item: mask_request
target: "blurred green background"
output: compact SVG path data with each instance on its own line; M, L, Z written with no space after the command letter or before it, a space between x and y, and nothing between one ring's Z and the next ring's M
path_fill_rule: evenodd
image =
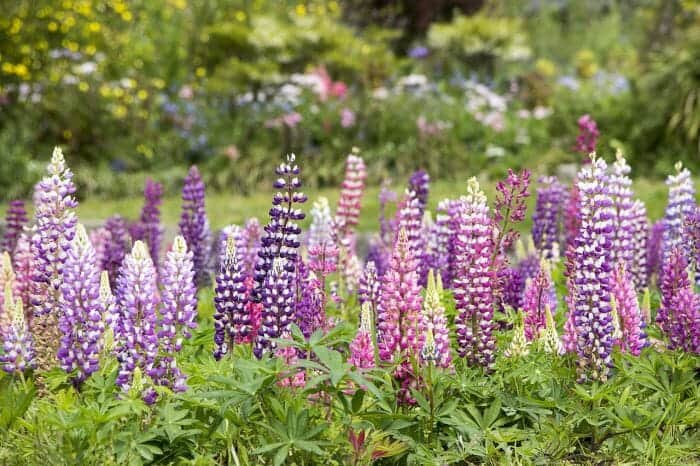
M343 1L196 0L4 0L0 24L0 198L26 197L41 174L54 144L62 146L75 173L81 197L117 198L139 194L146 176L153 176L175 194L188 165L198 163L211 190L229 190L243 195L269 183L271 169L285 152L297 152L303 165L305 181L312 186L333 186L341 175L345 156L355 145L361 149L374 183L387 176L400 177L420 166L442 180L462 179L468 174L501 175L507 167L528 166L544 172L581 159L573 149L579 116L590 113L600 128L599 152L610 158L616 148L623 148L637 175L659 178L670 172L676 159L700 170L700 2L687 0L502 0L365 0Z

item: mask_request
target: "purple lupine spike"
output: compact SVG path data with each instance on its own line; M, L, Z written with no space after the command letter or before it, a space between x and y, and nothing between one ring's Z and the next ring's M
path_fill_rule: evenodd
M672 309L673 317L669 335L670 349L681 349L684 351L700 354L700 296L691 288L684 288L675 295L672 305Z
M140 241L136 241L130 254L125 257L117 279L116 293L115 352L119 367L116 383L125 393L129 391L134 381L134 373L137 368L141 374L151 375L159 350L159 343L156 331L158 322L157 311L157 296L156 271L145 244ZM148 396L148 390L142 394ZM149 401L155 401L148 397Z
M414 172L409 179L408 186L408 190L414 192L418 202L418 206L422 214L425 211L427 206L430 187L430 179L429 175L426 171L421 169Z
M375 368L375 351L372 336L373 321L372 316L372 311L368 302L362 305L360 324L355 337L349 346L350 351L350 355L348 359L348 363L360 370Z
M569 247L573 245L578 233L580 226L580 202L581 202L577 178L574 178L571 188L568 193L565 204L563 214L563 224L565 240L565 250L568 250Z
M184 340L192 337L191 330L197 327L197 301L196 296L197 290L194 283L194 273L193 253L187 249L187 245L183 236L177 236L174 240L171 250L167 252L162 271L162 286L160 318L160 330L158 334L161 349L161 353L151 370L150 374L156 384L170 387L176 392L182 392L187 389L186 376L176 364L176 355L181 351Z
M64 264L74 236L77 221L74 211L78 202L74 199L75 187L72 181L73 174L67 166L62 151L58 147L53 150L51 161L47 168L47 175L35 186L35 201L34 228L31 240L32 269L33 273L32 280L31 301L33 317L30 321L31 331L34 336L34 345L37 367L42 373L55 365L59 339L58 319L61 312L61 295L60 288L63 281L63 272Z
M247 301L245 279L240 253L236 245L236 238L231 234L226 241L226 245L219 263L219 271L216 276L215 296L214 301L215 308L214 319L215 334L214 338L215 342L214 357L219 360L228 353L233 344L237 343L248 337L251 332L251 325L250 316L246 311L245 306Z
M619 325L622 335L619 342L621 350L637 356L646 345L646 334L644 330L645 324L643 320L632 277L627 271L625 264L620 262L613 270L612 277L611 291L615 308L619 319Z
M586 114L580 117L577 122L579 130L579 133L576 140L575 150L586 155L595 151L600 134L596 123L590 115Z
M325 277L337 270L339 251L336 245L328 241L311 245L308 250L309 260L309 269L321 277L325 284Z
M257 358L261 358L265 353L276 350L276 344L273 340L281 337L290 332L291 325L295 319L295 301L292 272L289 271L290 266L285 263L291 260L286 257L275 257L270 273L266 277L262 291L262 322L254 343L254 353ZM295 261L297 256L293 256Z
M631 169L621 152L617 150L616 160L611 167L611 171L608 177L608 192L613 202L613 226L612 235L613 241L610 253L612 263L616 264L621 261L629 271L634 263L635 251L633 246L634 236L634 205L632 187L632 181L629 176Z
M0 246L0 251L6 251L11 254L14 252L18 239L28 222L27 214L25 208L24 201L20 200L14 200L10 202L9 207L6 213L5 224L5 229Z
M105 227L100 227L89 231L89 240L95 250L95 253L98 266L102 271L101 266L106 260L107 249L111 240L111 234Z
M503 311L505 306L508 306L514 309L523 309L523 301L527 280L521 268L517 266L514 267L506 267L499 273L503 274L500 281L505 284L502 290L501 303L501 310Z
M383 180L378 197L379 203L379 213L380 237L384 244L389 246L393 245L395 230L392 220L387 214L387 205L396 202L398 198L397 193L391 190L389 180Z
M334 234L333 229L334 221L327 198L321 196L318 201L314 202L310 212L312 220L309 226L306 243L309 247L323 243L331 242Z
M398 359L403 360L411 355L417 354L422 345L422 333L419 325L422 300L418 283L417 261L411 248L406 230L401 229L396 240L389 269L381 279L380 298L377 313L377 334L379 354L381 359L385 361L395 361L399 352Z
M696 285L700 285L700 206L697 206L690 215L685 218L683 228L689 244L689 254L694 272L695 280Z
M99 357L104 326L104 316L105 310L100 299L100 272L94 247L90 243L85 228L79 224L65 263L61 288L61 314L59 318L59 327L62 334L57 355L62 369L68 373L74 386L79 387L93 373L99 369Z
M26 324L22 301L13 299L12 283L6 283L4 290L4 304L5 312L9 312L12 317L11 325L7 328L4 336L3 351L0 355L0 365L4 371L10 374L20 374L35 366L32 336Z
M161 246L164 230L160 222L160 207L162 203L163 187L164 186L148 177L145 182L144 191L144 202L135 234L132 234L133 241L142 240L148 245L150 254L153 261L158 267L159 262Z
M405 230L409 244L408 246L417 262L417 271L419 275L419 284L424 284L427 276L427 266L422 259L424 258L426 249L425 238L423 232L423 216L420 201L414 191L406 191L404 198L399 205L397 213L397 224L399 229Z
M32 261L31 244L26 232L23 232L20 236L17 242L12 260L14 266L15 276L15 286L17 299L21 300L26 313L31 309L30 304L32 283Z
M674 317L673 313L674 301L681 290L688 289L692 287L689 275L689 264L683 249L676 248L670 252L669 258L664 261L659 281L659 287L661 295L661 302L656 317L656 322L666 335L670 336L673 332L673 325Z
M109 233L110 239L106 245L103 257L103 261L99 267L109 273L111 287L115 287L118 274L124 259L131 245L131 239L128 232L127 223L120 215L114 215L106 220L104 227Z
M249 218L244 225L244 236L245 242L238 246L242 249L240 253L243 265L243 269L247 277L253 277L255 272L255 266L258 260L261 246L261 241L263 230L257 218Z
M384 275L389 266L390 258L390 253L384 242L379 238L374 237L370 240L367 254L365 262L367 263L372 262L375 264L377 272L377 276L380 277Z
M662 219L650 225L649 234L647 245L646 258L647 264L647 277L650 282L653 276L660 276L662 261L663 234L665 227L664 220Z
M665 211L662 252L663 259L666 260L675 248L681 248L686 255L690 252L689 247L684 236L683 225L685 218L693 213L696 207L695 200L695 188L691 177L691 173L678 162L675 166L676 174L668 176L666 183L669 187L668 204Z
M354 152L346 157L345 175L337 207L335 223L338 230L338 236L341 240L345 240L354 235L354 230L358 223L361 206L361 201L364 191L367 174L365 163L361 157Z
M180 232L193 255L193 261L195 269L195 284L199 287L207 285L210 281L210 276L208 268L208 259L210 255L211 241L211 233L205 207L205 186L197 167L193 165L185 178L182 193L182 212L179 227Z
M441 299L441 288L439 274L436 282L434 271L431 269L428 274L426 294L424 299L422 312L423 326L432 338L432 345L428 345L427 339L422 350L421 355L423 360L429 359L434 362L437 367L448 368L452 366L452 358L449 331L445 314L445 309Z
M572 269L570 273L570 284L575 288L568 290L573 296L573 319L576 335L576 350L578 354L578 367L579 381L596 380L607 381L612 367L613 326L610 301L612 263L610 263L614 214L613 203L608 193L607 165L604 160L595 158L594 153L591 158L591 164L585 166L579 171L578 186L581 198L581 224L578 235L574 243Z
M313 271L309 270L302 260L298 258L296 277L296 302L295 319L297 324L305 337L309 338L314 331L326 328L327 324L326 318L325 307L326 297L322 282Z
M373 315L375 315L379 301L380 291L380 282L376 266L373 261L367 261L364 271L361 277L358 292L358 296L360 304L369 303L369 305Z
M455 220L457 227L454 238L454 258L453 287L458 315L455 320L458 352L459 356L467 358L468 364L481 366L490 369L495 360L495 346L493 312L494 314L494 290L496 275L492 266L492 260L495 253L493 226L485 196L476 178L470 178L467 187L467 195L461 198Z
M538 271L534 278L530 280L526 286L523 299L524 327L525 334L527 341L533 341L539 339L541 332L546 328L546 308L555 309L557 305L549 265L543 260Z
M554 176L540 177L535 208L532 219L532 235L535 246L542 256L549 260L556 260L560 255L561 248L560 244L562 235L562 214L567 195L564 185Z
M451 229L450 230L449 200L445 199L438 203L436 217L432 229L431 235L434 239L434 245L429 263L429 267L433 269L441 275L441 281L449 286L451 279L449 273Z
M299 191L302 185L299 177L300 171L295 162L295 155L290 153L287 157L287 162L279 165L275 170L278 177L273 186L279 190L273 197L272 206L269 212L270 218L269 222L264 229L265 233L261 240L261 248L258 253L259 259L255 267L255 286L252 293L252 299L256 302L262 302L265 283L270 282L273 286L283 276L268 280L275 259L279 258L284 260L279 262L290 274L294 273L297 254L300 243L298 238L302 230L297 222L305 218L305 214L297 206L304 203L307 199L306 195ZM261 336L259 355L268 346L266 337ZM268 315L268 320L276 322L284 316L274 317ZM277 337L281 334L276 330Z
M640 291L647 287L649 281L647 259L647 245L649 238L649 223L645 206L641 201L637 200L632 204L630 216L631 220L632 242L631 247L632 251L629 269L636 290Z

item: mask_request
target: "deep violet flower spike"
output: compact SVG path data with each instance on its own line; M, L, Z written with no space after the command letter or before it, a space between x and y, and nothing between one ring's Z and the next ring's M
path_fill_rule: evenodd
M295 318L295 299L292 272L288 271L287 258L278 257L273 261L273 266L265 281L262 291L262 322L255 341L253 350L256 357L261 358L265 353L276 350L276 344L273 340L279 338L288 333Z
M131 240L128 230L126 221L119 215L114 215L106 220L104 227L108 233L109 231L110 239L106 244L103 252L102 261L99 268L108 272L110 279L110 283L113 288L116 284L117 277L123 261L131 245Z
M75 187L72 181L73 174L67 166L62 151L57 147L53 152L51 160L47 168L47 175L35 187L35 202L34 225L30 248L32 259L32 273L31 302L33 318L29 321L34 339L37 366L42 373L55 365L59 339L58 318L61 312L61 285L63 281L63 267L74 236L77 221L74 211L78 204L74 197Z
M141 374L151 376L159 350L158 331L156 271L145 244L140 241L136 241L132 250L125 258L117 280L116 294L115 353L119 366L116 383L124 392L129 391L134 380L134 371L138 368Z
M73 384L78 387L93 373L99 369L99 355L101 350L105 311L100 296L100 272L95 251L88 238L85 228L79 224L64 267L62 288L61 313L59 320L59 327L62 334L57 355L62 369L69 373Z
M673 315L669 338L671 349L681 349L685 351L700 354L700 296L690 288L683 288L674 298L672 308Z
M476 179L471 177L467 186L467 195L461 198L455 210L455 220L453 289L458 314L455 321L459 357L465 357L470 365L491 368L495 358L495 344L493 315L494 311L494 284L496 275L491 265L495 247L493 235L493 226L485 196Z
M168 252L163 265L161 281L162 285L160 318L158 335L161 352L150 374L156 384L170 387L178 393L186 390L186 376L176 364L176 355L181 351L184 340L192 337L191 330L197 327L197 301L196 296L197 290L194 284L194 273L193 253L187 249L187 244L182 236L177 236L173 242L172 248Z
M688 245L684 236L683 223L686 218L693 213L696 207L695 200L695 190L692 178L690 173L680 162L675 165L676 171L676 175L671 175L667 178L666 183L669 188L668 203L664 217L663 248L663 259L666 260L675 248L681 248L686 255L690 253Z
M195 284L199 287L207 285L210 280L208 266L211 244L211 233L208 218L205 209L205 186L197 167L192 165L185 179L182 194L182 212L179 227L180 232L193 255L193 260L195 271Z
M634 263L634 251L633 247L635 214L632 187L632 181L629 176L631 169L621 152L617 150L616 161L612 164L608 180L608 192L613 202L613 229L612 233L613 241L610 253L611 259L613 264L623 263L627 271L631 269Z
M623 263L620 263L613 269L611 293L612 291L613 302L619 322L619 327L622 335L619 342L619 345L622 351L638 356L646 343L645 323L643 319L633 282L632 277L627 271Z
M430 186L430 178L428 173L424 170L418 170L413 173L409 179L408 188L409 191L413 191L418 201L418 206L422 214L426 209L428 201Z
M545 259L556 260L560 255L561 248L560 244L562 237L562 214L567 195L565 188L556 177L540 177L535 208L533 215L532 238L537 249Z
M8 251L11 255L14 251L18 240L28 221L24 203L22 200L14 200L10 202L5 219L5 229L0 246L0 251Z
M372 311L368 302L361 306L361 312L360 325L357 334L349 346L350 354L348 361L351 365L359 369L369 369L375 367L375 354L374 345L372 337L372 330L373 326Z
M291 154L287 156L287 162L279 165L275 170L278 177L273 186L279 190L273 197L272 206L269 212L270 219L264 230L265 232L261 240L261 248L258 254L259 258L255 270L255 285L251 298L256 302L263 302L263 291L276 259L285 259L279 262L290 274L294 273L297 254L300 244L299 237L301 229L297 222L304 219L305 215L298 206L307 200L307 196L298 190L301 188L300 171L295 162L295 155ZM260 348L268 346L264 343ZM276 279L270 282L275 283Z
M6 331L3 344L3 351L0 355L0 364L3 370L10 374L20 374L24 372L28 369L34 367L34 355L32 337L28 329L26 324L22 302L21 300L13 300L12 283L6 283L4 290L4 300L5 312L9 312L12 317L11 325Z
M144 193L144 204L141 211L138 227L139 235L132 235L134 240L142 240L148 245L150 254L153 261L156 266L159 264L161 245L164 231L160 221L160 207L162 203L163 189L162 185L149 178L145 180Z
M232 345L246 339L251 332L251 323L250 316L245 309L247 301L245 279L241 258L236 245L236 240L235 236L228 236L220 263L220 267L216 277L214 305L215 305L214 324L215 332L214 336L215 344L214 357L218 360L228 353Z
M662 219L657 221L650 226L646 252L647 262L647 276L649 281L653 276L657 276L660 274L663 262L662 257L664 227L664 220Z
M692 263L692 268L694 271L696 285L700 285L700 206L697 206L691 214L686 217L684 223L683 228L689 244L689 256Z
M631 264L629 270L634 284L637 291L641 291L648 285L649 279L647 260L648 256L648 245L650 229L649 222L645 205L640 201L636 199L631 208L631 232L632 230L631 247L632 251L631 258Z
M687 258L684 252L681 249L677 248L672 251L668 258L664 261L661 273L660 272L659 288L661 295L661 302L656 317L656 322L666 335L671 337L674 332L675 322L674 308L676 305L676 299L678 295L682 290L691 289L692 285L689 273L689 266Z
M611 291L611 251L614 210L612 200L608 193L607 166L603 159L598 159L593 155L591 159L592 163L583 167L578 175L578 187L581 198L581 225L573 246L572 267L570 284L575 288L568 291L573 295L573 323L575 328L579 381L596 380L604 382L608 379L612 365L613 327L610 301Z

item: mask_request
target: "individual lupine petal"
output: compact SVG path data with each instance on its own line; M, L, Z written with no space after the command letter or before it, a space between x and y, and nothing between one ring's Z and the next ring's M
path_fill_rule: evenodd
M556 177L540 177L535 208L533 215L532 235L536 248L545 259L556 260L559 256L562 233L562 214L567 196L565 188Z
M575 150L586 155L590 153L595 152L598 138L600 135L597 125L590 115L586 114L578 118L578 122L579 133L576 140Z
M427 276L427 264L423 261L426 249L425 238L423 231L423 213L420 206L420 201L414 191L407 191L403 199L399 205L396 217L398 228L405 230L410 248L417 264L417 269L419 276L419 284L424 284Z
M78 206L74 197L75 187L72 181L73 174L67 166L61 150L57 147L53 152L51 161L47 168L47 175L35 186L35 208L33 234L31 239L32 271L32 280L31 301L33 317L30 321L31 331L34 336L34 345L37 366L42 373L55 365L59 340L58 319L61 312L61 288L64 264L74 236L77 221L73 210Z
M409 179L408 188L409 191L413 191L418 201L418 206L422 214L425 211L427 206L430 188L430 179L429 175L426 171L421 169L414 172Z
M632 206L631 222L632 226L631 262L629 268L636 290L639 291L645 288L648 284L647 245L649 238L649 224L645 206L642 202L637 200Z
M23 232L28 221L24 203L22 200L14 200L10 202L9 207L6 213L5 222L5 229L0 246L0 251L5 251L11 254L14 252L19 237Z
M685 254L681 249L677 248L670 252L670 256L664 261L661 273L659 287L661 295L661 302L656 317L656 322L666 335L671 335L673 324L673 311L674 301L678 293L684 289L690 289L692 285L689 276L689 268L687 259Z
M660 274L663 261L662 257L663 241L663 236L665 228L664 220L662 219L651 225L649 232L649 238L647 244L647 252L646 256L647 266L647 277L650 282L651 278Z
M544 329L540 334L539 341L542 346L543 351L547 353L560 355L564 353L564 346L558 335L554 319L549 305L545 305L545 318L546 324Z
M542 261L539 270L533 279L528 282L525 289L525 294L523 306L524 322L524 327L526 338L530 341L538 339L542 330L546 328L546 320L545 307L556 308L556 293L553 294L553 285L549 265L544 261Z
M141 211L140 218L132 234L133 241L142 240L148 245L150 254L153 261L157 268L159 262L160 252L163 234L163 228L160 222L160 205L162 204L163 186L159 183L147 178L145 182L144 191L144 203Z
M119 366L116 383L123 391L128 392L133 381L135 368L145 375L151 374L159 349L158 337L156 332L158 321L156 309L157 301L156 271L145 244L140 241L136 241L131 253L125 257L117 279L116 296L115 345L115 353Z
M638 356L643 348L647 345L646 341L645 324L641 312L633 282L631 277L623 263L618 263L618 266L613 270L611 290L615 305L621 333L621 337L619 341L621 350L632 354Z
M362 306L361 316L359 329L355 337L349 346L350 352L350 356L348 362L355 367L359 369L367 369L375 367L375 349L372 334L373 324L372 311L369 302L365 302Z
M102 270L106 270L109 274L111 287L115 286L118 274L131 243L131 239L128 230L126 221L120 215L114 215L106 220L104 227L110 234L110 241L108 241L104 252L103 261L100 266Z
M61 290L61 313L59 319L59 327L62 334L57 354L62 369L70 374L72 383L78 387L93 373L99 369L99 358L104 330L104 308L100 296L100 272L95 251L83 226L79 224L64 266Z
M358 223L361 206L361 199L364 192L365 184L367 173L364 161L360 156L356 155L357 151L353 149L353 154L348 155L346 161L345 178L343 182L336 213L336 225L338 237L342 240L350 236L354 235L354 229Z
M259 258L255 268L255 285L252 295L252 299L257 302L263 302L263 292L276 259L285 259L280 262L289 273L294 273L297 255L300 244L298 238L302 230L297 222L304 219L305 215L297 206L305 202L307 198L302 192L298 191L301 187L299 167L295 163L295 154L290 154L287 158L287 163L280 164L275 170L278 177L273 186L279 190L273 197L272 206L269 212L270 220L264 229L266 233L261 240L261 248L258 254ZM262 337L260 351L267 347L266 338Z
M228 353L231 346L248 338L252 330L249 313L244 309L247 302L247 291L241 258L236 245L236 238L230 234L227 239L216 278L214 305L215 306L214 321L215 332L214 336L215 344L214 357L218 360Z
M516 318L513 325L513 338L509 346L503 354L507 357L520 357L528 355L530 343L526 336L522 314L516 314Z
M191 330L197 327L197 309L196 288L194 282L195 273L192 252L188 250L185 240L182 236L177 236L173 242L172 248L168 252L163 265L161 278L162 286L160 318L158 336L160 343L161 353L149 374L154 380L156 384L170 387L175 391L186 391L186 377L176 364L176 354L181 351L183 341L192 337Z
M422 333L420 325L420 315L422 299L418 283L417 262L410 247L406 230L401 229L396 240L389 270L381 279L380 302L377 313L377 335L380 358L385 361L394 361L399 351L399 359L402 360L408 356L417 354L422 346Z
M266 279L262 290L263 294L262 301L262 321L254 346L254 353L257 358L261 358L266 352L275 350L276 344L273 340L279 338L290 331L291 325L295 319L295 301L292 272L288 271L289 267L286 263L289 259L279 257L274 260L272 269Z
M437 366L445 368L451 367L452 361L451 349L449 331L444 307L441 300L440 291L432 269L428 272L427 287L421 316L422 321L421 327L427 329L428 335L433 338L432 346L428 348L428 353L426 353ZM422 350L427 348L425 343ZM423 358L424 361L428 359Z
M306 242L309 248L319 244L332 242L334 233L333 230L334 221L327 197L320 197L317 201L313 203L310 213L312 219L309 228Z
M205 186L197 167L192 165L185 179L182 192L182 212L179 224L179 230L193 255L193 260L195 271L195 285L203 286L209 283L210 279L208 267L208 260L210 256L211 240L211 233L205 207Z
M466 196L461 198L459 207L456 211L456 227L454 241L454 260L453 287L458 315L455 321L457 332L457 340L458 352L461 357L466 357L469 364L490 368L495 360L495 346L493 312L494 314L494 284L496 276L491 263L495 250L493 227L486 201L486 197L475 178L471 178L468 183Z
M622 260L627 270L631 270L634 260L634 226L635 214L632 187L632 181L629 176L631 169L621 152L617 151L616 160L611 167L611 172L608 177L608 193L613 202L612 235L612 243L610 253L610 259L614 265Z
M15 272L15 296L22 301L26 313L31 310L30 298L32 285L32 257L30 240L25 232L21 234L16 245L12 259Z
M684 236L683 223L687 216L691 215L694 211L696 207L695 200L695 190L691 174L687 169L683 168L679 161L675 166L677 174L668 176L666 183L669 187L668 204L666 208L664 219L663 242L663 259L667 260L674 249L678 248L682 249L685 254L689 253L689 246Z
M12 283L7 282L4 288L4 302L5 310L9 312L12 316L11 326L6 330L3 345L3 352L0 356L0 364L5 372L12 374L21 374L26 370L34 367L34 354L32 337L28 330L25 319L22 301L13 299Z
M613 219L614 213L612 200L608 194L607 165L593 154L591 158L592 164L582 167L578 177L578 187L581 198L581 225L573 247L573 263L569 283L573 288L568 290L573 297L573 316L576 335L576 345L579 381L594 380L607 381L612 367L613 328L610 303L611 275L610 252L612 241Z
M672 314L673 316L669 334L670 349L681 349L688 352L700 353L700 296L691 288L684 288L677 293L674 297L672 307Z

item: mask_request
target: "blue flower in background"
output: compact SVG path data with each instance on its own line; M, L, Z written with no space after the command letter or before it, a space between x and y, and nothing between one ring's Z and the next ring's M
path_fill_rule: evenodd
M423 59L429 56L430 52L430 51L427 47L423 46L415 46L409 50L408 55L410 58L417 59Z

